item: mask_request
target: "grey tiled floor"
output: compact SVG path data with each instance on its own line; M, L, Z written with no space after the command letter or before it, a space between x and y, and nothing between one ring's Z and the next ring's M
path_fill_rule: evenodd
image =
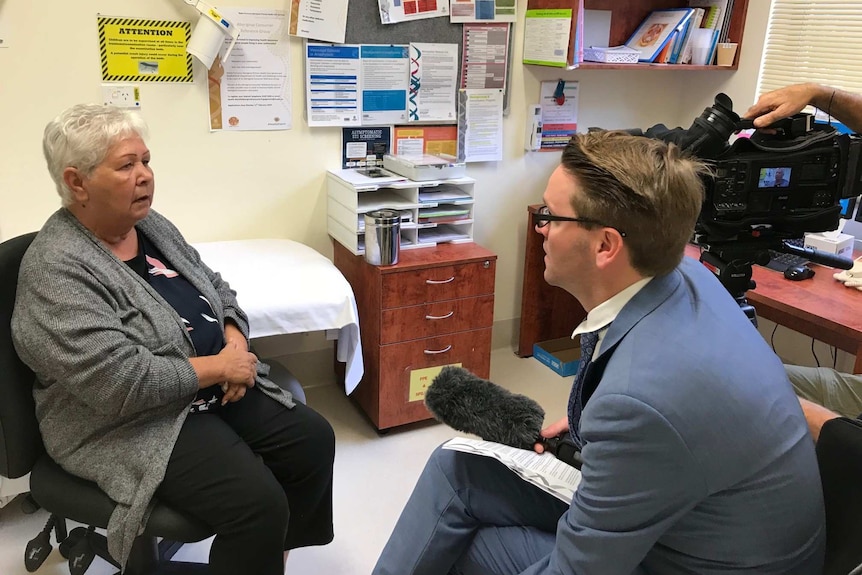
M332 381L307 387L308 404L326 416L335 429L337 440L334 499L336 539L328 546L299 549L292 552L287 565L286 574L343 575L367 575L371 570L432 448L458 433L440 424L428 422L395 429L384 435L378 435L359 410ZM554 421L564 414L571 378L562 378L533 359L519 359L508 349L497 349L492 352L491 380L507 388L534 398L546 409L546 422ZM16 500L0 510L0 575L24 575L23 554L26 543L42 529L47 518L43 511L27 516L20 511L20 502ZM69 574L68 565L56 549L37 573L41 575ZM208 541L183 547L175 558L195 561L206 561ZM112 575L116 570L97 558L87 575Z

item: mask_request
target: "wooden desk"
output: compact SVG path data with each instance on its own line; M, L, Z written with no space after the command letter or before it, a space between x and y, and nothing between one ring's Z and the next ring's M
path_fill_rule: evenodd
M781 273L754 265L753 274L757 287L746 294L748 300L755 308L758 316L789 328L855 355L854 373L862 373L862 291L846 287L831 276L838 270L814 265L816 273L813 278L797 282L786 280ZM528 208L528 230L526 242L522 311L517 355L524 357L531 356L534 342L568 336L585 315L583 309L572 296L560 289L549 286L543 279L544 265L543 261L542 236L534 231L533 216L540 206L531 204ZM687 246L686 255L697 258L700 250L694 246Z
M544 263L543 236L535 231L534 217L541 205L529 205L527 213L527 229L521 315L517 356L526 357L533 355L533 343L571 335L574 328L587 315L581 305L566 290L548 285L544 279Z

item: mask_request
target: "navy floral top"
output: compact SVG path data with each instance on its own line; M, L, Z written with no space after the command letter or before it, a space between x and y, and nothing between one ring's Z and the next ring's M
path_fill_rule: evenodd
M217 355L225 345L223 332L211 304L193 285L171 268L171 265L160 251L137 229L139 244L138 256L124 262L149 283L173 308L182 319L193 343L197 356ZM220 386L213 386L199 390L190 408L190 413L200 413L212 411L218 407L223 393Z

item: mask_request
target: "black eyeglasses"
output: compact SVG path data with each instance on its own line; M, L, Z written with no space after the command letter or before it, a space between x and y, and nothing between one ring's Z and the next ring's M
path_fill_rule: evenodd
M581 218L551 215L548 206L544 205L539 208L537 213L534 217L535 224L538 229L547 226L550 221L560 221L575 222L587 224L591 224L614 229L623 237L626 237L627 233L613 226L607 225L597 220L589 218Z

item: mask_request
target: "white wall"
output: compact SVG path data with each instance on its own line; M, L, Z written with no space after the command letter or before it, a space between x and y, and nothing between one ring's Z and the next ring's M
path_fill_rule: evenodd
M175 222L191 242L264 237L287 238L302 242L329 256L332 250L326 231L325 170L338 167L340 159L340 129L308 129L303 119L304 95L300 40L292 39L293 130L278 132L209 133L207 126L206 75L197 61L193 85L141 84L142 111L151 128L150 146L157 183L154 207ZM556 153L524 153L523 140L526 104L537 101L540 80L566 79L580 81L579 127L646 127L656 123L688 127L720 90L730 94L740 112L752 104L770 4L767 0L750 0L739 71L566 71L521 65L524 1L520 2L520 20L516 26L510 113L505 120L505 154L502 162L470 166L468 174L477 179L475 240L499 255L494 321L503 322L519 317L527 204L539 202L547 177L559 161ZM194 11L180 0L84 0L66 1L0 0L0 18L11 32L8 47L0 52L0 240L38 228L60 204L41 157L41 134L46 122L67 106L77 103L101 101L96 15L195 20ZM287 8L285 0L233 0L232 5Z

